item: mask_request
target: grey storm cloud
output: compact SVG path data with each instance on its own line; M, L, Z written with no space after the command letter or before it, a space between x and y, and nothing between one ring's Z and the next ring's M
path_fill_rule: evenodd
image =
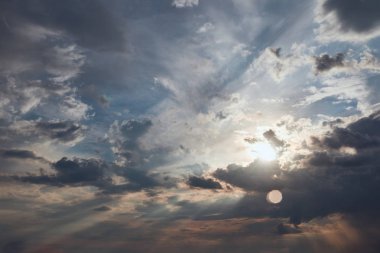
M318 72L320 72L327 71L335 67L342 67L343 65L344 55L343 53L339 53L334 56L331 56L327 54L324 54L320 56L316 56L315 59L315 67Z
M209 189L222 189L222 188L221 184L217 181L211 178L207 178L194 176L190 176L187 182L188 185L192 187L198 188Z
M362 1L358 0L326 0L323 5L325 11L328 12L332 12L332 11L336 13L341 24L342 29L346 31L351 30L359 33L363 32L367 32L378 26L380 23L380 2L377 0L366 0Z

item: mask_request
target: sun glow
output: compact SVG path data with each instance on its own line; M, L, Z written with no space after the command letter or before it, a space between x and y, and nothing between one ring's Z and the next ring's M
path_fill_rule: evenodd
M272 161L276 159L277 157L277 153L275 149L268 143L262 142L258 142L254 144L253 145L253 155L259 159L266 161Z

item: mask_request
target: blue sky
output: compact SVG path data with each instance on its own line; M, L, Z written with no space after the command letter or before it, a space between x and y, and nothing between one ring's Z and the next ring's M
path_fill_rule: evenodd
M69 252L319 252L378 252L379 199L380 103L380 38L380 4L375 0L315 0L311 1L279 0L92 0L44 1L1 0L0 5L0 128L2 133L0 137L0 248L4 253ZM280 194L280 202L272 199L273 194Z

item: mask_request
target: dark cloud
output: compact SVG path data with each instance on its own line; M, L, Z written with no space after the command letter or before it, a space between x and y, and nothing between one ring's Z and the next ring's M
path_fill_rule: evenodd
M130 119L132 120L123 121L120 126L120 130L121 134L126 137L126 141L127 140L133 145L139 137L143 135L152 125L151 121L147 119L138 120L134 119ZM129 143L124 145L129 146Z
M276 57L280 57L281 53L281 48L270 48L270 50Z
M274 175L281 172L277 163L268 163L257 161L245 167L234 164L228 165L226 169L217 169L212 175L216 178L237 187L239 187L248 191L267 191L280 188L280 182L275 179Z
M326 0L323 5L325 11L330 12L332 11L336 13L341 24L342 30L347 31L352 30L359 33L363 32L367 32L378 26L380 23L380 2L377 0L367 0L363 1L355 0Z
M245 141L248 143L253 144L257 142L258 140L256 138L252 137L248 137L244 138L244 142Z
M25 251L25 242L23 241L13 241L6 243L2 248L2 252L7 253L21 253Z
M222 188L221 184L217 181L211 178L207 178L194 176L190 176L187 182L188 185L192 187L207 189L222 189Z
M331 56L327 54L324 54L320 56L316 56L315 59L315 67L318 72L320 72L327 71L335 67L342 67L343 65L344 55L343 53L339 53L334 56Z
M47 160L46 160L42 157L37 156L33 151L25 150L14 149L10 149L8 150L0 150L0 155L3 159L4 158L25 159L38 160L45 162L47 162Z
M334 130L321 140L315 140L320 144L334 149L338 149L342 147L350 147L358 149L373 148L379 147L380 143L380 113L377 112L369 116L362 118L359 120L350 124L345 128L335 128Z
M52 169L57 173L53 175L47 175L44 173L38 176L37 175L33 175L22 177L15 177L21 181L28 182L38 184L47 184L59 186L70 185L78 185L76 186L86 185L103 186L109 184L109 178L107 178L106 173L108 165L102 161L97 159L85 159L75 158L71 160L65 157L56 162L51 165Z
M162 149L146 150L142 148L139 142L139 138L141 137L151 128L152 124L151 120L147 119L131 119L121 122L115 121L110 127L108 139L112 146L115 154L118 158L121 163L125 164L129 167L140 168L147 168L154 164L156 166L161 163L165 156L166 150Z
M112 210L110 207L104 205L93 209L94 211L101 212L106 212Z
M280 223L277 227L277 232L280 234L293 234L302 233L302 230L297 227L297 226L289 224L284 223Z
M339 118L334 120L328 121L323 121L322 125L325 126L335 127L335 126L343 123L345 122L341 119Z
M215 118L218 120L222 120L227 118L228 116L225 112L221 111L220 111L215 114Z
M54 2L46 0L35 0L27 2L17 0L15 1L1 1L0 6L3 21L2 37L6 38L12 36L12 30L21 24L27 24L38 25L42 27L66 34L71 37L73 41L84 47L96 49L117 50L123 49L125 40L121 28L118 24L114 16L110 14L104 1L86 1L71 0L60 2ZM18 41L19 47L26 47L29 45L21 45L22 41Z
M273 145L277 147L285 146L284 145L285 143L277 137L274 131L270 129L270 130L267 131L263 133L263 136Z
M161 186L169 186L169 184L161 183L158 179L158 175L154 174L150 175L147 171L129 167L121 167L114 164L108 164L103 160L91 158L87 159L78 158L70 159L64 157L58 161L51 164L51 169L55 170L55 174L48 174L43 170L40 171L40 175L14 176L11 178L24 182L57 186L84 186L89 185L97 187L105 194L120 194L126 192L135 192L145 190L149 190ZM115 184L112 180L112 176L119 176L125 178L127 182L120 184Z
M105 172L108 166L103 162L99 160L93 159L81 159L77 158L70 160L65 157L60 160L54 163L53 162L53 167L57 172L56 179L57 177L58 181L66 184L93 182L99 181L105 179Z
M35 123L35 128L38 130L39 134L43 136L43 135L47 136L51 139L56 140L63 142L70 142L75 140L83 136L84 127L78 124L71 121L40 121Z

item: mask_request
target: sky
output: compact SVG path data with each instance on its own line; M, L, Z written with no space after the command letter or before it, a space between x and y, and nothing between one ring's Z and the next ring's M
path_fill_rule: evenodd
M153 253L157 252L280 253L326 252L331 253L379 253L380 216L380 2L376 0L75 0L56 1L43 0L0 0L0 253Z

